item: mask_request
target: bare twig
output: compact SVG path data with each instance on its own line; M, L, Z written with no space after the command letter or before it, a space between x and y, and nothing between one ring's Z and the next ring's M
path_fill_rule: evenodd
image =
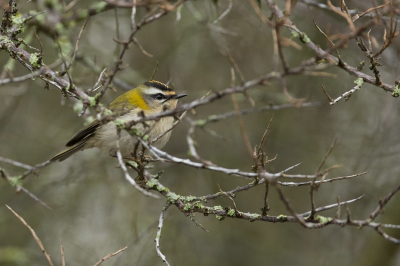
M46 258L50 266L54 266L54 265L51 260L50 256L46 251L41 241L38 237L35 232L22 217L17 214L12 208L7 205L5 206L11 211L12 211L15 216L29 229L33 237L38 244Z
M116 144L117 149L116 154L118 159L119 165L121 168L124 174L125 179L136 189L140 192L146 196L153 197L151 198L159 199L160 197L154 194L149 192L138 185L134 179L129 175L128 170L124 162L120 151L120 146L119 139L118 137ZM118 136L120 135L118 131Z
M322 183L320 183L316 185L315 182L318 175L319 174L322 167L325 163L326 160L331 153L333 149L337 139L336 137L335 139L326 153L321 163L317 169L315 176L316 177L312 180L310 188L310 194L311 210L310 219L314 219L315 213L316 215L315 202L314 193ZM327 173L322 176L322 181L328 173Z
M99 265L106 260L112 257L117 255L127 249L128 248L127 246L113 253L107 255L103 257L103 258L93 265L93 266L97 266Z
M253 152L252 146L248 137L245 127L244 122L240 113L239 105L238 104L236 98L236 94L232 94L232 100L236 114L238 119L241 135L248 153L249 153L250 156L252 156Z
M31 166L26 164L10 159L2 157L0 157L0 161L10 164L11 164L18 167L26 169L30 169L29 170L33 167Z
M62 258L62 266L66 266L65 260L64 247L61 240L60 241L61 256Z
M374 221L377 216L383 212L383 208L400 189L400 185L399 185L393 189L385 198L379 200L379 205L370 215L371 222L372 221Z
M170 265L166 259L165 255L161 252L160 247L161 229L162 230L165 213L168 208L169 208L170 204L167 204L163 209L160 215L159 220L157 231L157 234L155 239L156 245L156 250L158 255L166 265L170 266Z

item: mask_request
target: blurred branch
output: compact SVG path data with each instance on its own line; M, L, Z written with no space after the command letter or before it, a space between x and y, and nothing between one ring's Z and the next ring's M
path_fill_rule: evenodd
M103 262L112 257L117 255L127 249L128 248L127 246L113 253L109 254L105 256L99 261L95 264L94 265L94 266L98 266L99 265Z
M30 197L42 205L50 210L52 209L45 203L36 196L28 190L22 186L22 181L23 177L21 176L10 176L4 169L0 168L0 176L6 180L11 186L16 188L16 193L20 192L21 190L27 194Z
M266 111L273 111L280 110L288 108L298 108L300 107L291 103L284 103L286 104L281 104L277 105L273 104L268 105L257 108L245 109L240 110L240 115L255 114L260 113ZM202 127L211 122L218 122L218 121L233 117L236 115L236 111L232 111L223 114L211 115L204 119L199 119L195 121L196 126L201 127ZM312 107L321 106L322 104L323 103L315 102L306 102L308 103L303 103L299 106L302 107Z
M33 229L28 225L24 219L15 212L12 208L7 205L5 206L8 208L30 231L33 237L38 244L45 256L50 266L54 266L54 265L51 260L50 256L46 251L41 241L38 237Z

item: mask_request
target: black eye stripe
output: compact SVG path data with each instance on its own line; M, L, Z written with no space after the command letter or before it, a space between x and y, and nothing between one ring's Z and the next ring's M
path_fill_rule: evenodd
M167 96L163 95L165 94L158 93L156 94L152 94L151 97L157 100L160 100L167 99Z

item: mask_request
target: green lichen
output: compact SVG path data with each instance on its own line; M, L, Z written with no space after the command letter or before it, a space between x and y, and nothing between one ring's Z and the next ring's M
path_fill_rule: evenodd
M92 107L96 106L96 97L94 97L88 96L88 99L90 103L91 108Z
M63 24L59 22L60 23L56 23L55 25L55 29L60 36L62 36L68 33L67 32L67 31ZM68 39L62 39L65 41ZM68 41L69 43L69 40Z
M41 58L39 54L37 53L32 53L29 60L31 65L35 68L38 68L43 64L39 61L41 61Z
M304 33L301 33L300 38L300 39L303 43L307 43L311 42L311 41L308 36Z
M84 126L86 126L93 122L95 119L93 116L89 116L85 119Z
M362 86L364 81L363 80L362 78L359 78L354 81L354 82L357 86L358 88L356 89L358 89Z
M15 176L17 177L11 177L8 179L8 183L9 182L11 186L16 187L21 186L22 184L22 180L20 176Z
M68 28L74 28L76 26L76 22L74 21L69 21L66 26Z
M191 204L187 203L186 205L185 203L184 209L185 211L189 211L191 208L192 207Z
M182 196L181 199L183 202L191 202L197 199L195 198L197 197L193 196L189 195L191 196Z
M82 110L83 106L83 103L81 101L77 101L74 105L73 107L73 111L78 114L80 114Z
M160 184L156 178L152 178L148 180L146 184L149 188L154 188L154 186L156 190L160 192L168 192L169 190L169 189ZM173 193L169 193L168 197L168 201L169 200L171 196L171 199L175 201L174 202L170 201L172 202L170 203L174 203L179 197L180 196ZM132 165L133 163L135 167L138 168L138 164L134 162L131 162ZM170 195L173 194L175 195Z
M394 90L391 95L394 97L396 97L396 98L400 96L400 92L399 85L396 85L394 89Z
M215 115L210 115L208 118L208 120L212 122L217 120L217 116Z
M125 128L125 125L126 121L120 118L118 118L114 120L114 123L118 128L123 129Z
M44 24L46 20L46 17L44 13L40 14L35 17L37 22L39 23L37 24ZM38 14L37 13L35 10L35 14L32 15L34 15Z
M142 139L145 141L147 141L149 139L149 135L145 135L145 137L144 135Z
M317 215L315 218L318 222L322 224L326 224L330 222L331 220L332 222L332 218L330 217L326 217Z
M131 165L132 166L136 168L140 167L139 166L136 162L132 161L128 160L130 161L127 161L126 163Z
M105 108L104 111L104 115L109 116L113 115L113 112L109 109Z
M291 33L292 37L295 38L299 38L300 35L299 34L297 31L292 30Z
M253 220L259 219L261 216L262 215L256 214L248 214L249 217Z
M205 209L206 207L202 204L200 202L197 202L193 203L193 206L199 209Z
M142 133L139 129L135 128L131 128L129 132L131 135L142 136Z
M286 221L287 220L287 216L285 215L279 215L278 217L277 215L277 220L280 221Z
M215 211L219 210L223 210L222 206L221 206L217 205L219 206L214 206L213 208Z
M152 188L158 184L158 180L154 178L152 178L145 184L150 188Z
M96 9L94 10L98 13L103 11L107 5L108 4L104 1L100 1L95 3L90 7L94 9Z
M78 13L78 18L83 19L87 18L89 15L89 13L87 9L82 9L84 10L79 10Z
M23 17L22 14L18 14L14 16L13 15L11 19L13 24L16 25L19 30L23 31L23 25L26 20L27 19Z
M224 217L220 215L216 215L215 217L219 220L220 220L220 221L224 219Z
M63 26L61 29L60 25L57 31L60 37L58 37L56 42L54 43L54 47L57 49L61 49L62 53L64 56L72 54L74 49L69 39L68 38L69 34L65 29Z
M180 197L180 196L172 192L170 192L167 196L168 202L173 203L175 203Z
M234 214L236 214L234 209L231 209L227 212L228 216L232 216L232 217L236 215Z
M207 124L207 120L205 119L199 119L201 120L196 120L195 124L197 124L195 125L201 127Z

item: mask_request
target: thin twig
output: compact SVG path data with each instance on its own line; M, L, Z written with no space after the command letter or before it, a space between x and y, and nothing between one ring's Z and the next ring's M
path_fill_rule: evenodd
M54 266L54 265L51 260L50 256L46 251L41 241L38 237L35 232L22 217L17 214L12 208L7 205L6 206L7 208L12 211L15 216L29 229L33 237L38 244L45 256L50 266Z
M165 254L164 256L160 249L160 243L161 233L163 225L164 218L166 210L169 208L170 204L167 204L163 209L160 215L159 220L156 237L155 239L156 245L156 250L158 255L166 265L170 266L170 265L166 259Z
M33 167L31 166L26 164L10 159L2 157L0 157L0 161L10 164L11 164L18 167L26 169L30 169L29 170Z
M236 99L236 94L232 94L232 100L236 114L238 119L241 135L245 145L247 151L252 158L253 150L250 141L246 132L246 130L242 116L241 117L239 106Z
M342 202L339 202L334 204L328 205L321 207L315 209L316 214L317 213L331 209L336 207L340 208L341 205L343 205L355 202L359 200L365 196L363 195L354 199ZM310 215L311 213L311 211L310 211L300 214L301 216L306 217ZM337 218L339 218L338 216Z
M64 251L64 247L61 240L60 239L61 252L62 262L62 266L66 266L65 257Z
M180 117L174 122L172 126L168 129L152 140L151 141L150 143L151 145L155 143L156 142L166 134L175 128L182 120L186 115L188 111L187 109L186 111L182 113Z
M383 212L383 209L384 207L390 200L400 189L400 185L399 185L393 189L385 198L379 200L379 205L370 215L370 217L371 221L375 220L376 217Z
M326 153L322 161L317 169L315 176L316 177L312 180L310 188L310 194L311 210L310 219L314 219L314 216L316 212L315 205L314 191L316 191L322 182L316 185L315 182L318 175L319 174L322 167L325 164L326 160L331 153L333 149L336 142L337 138L335 138L330 147ZM327 173L322 177L321 181L323 181L323 180L328 173Z
M106 260L116 255L117 255L127 249L128 248L127 246L113 253L109 254L105 256L95 264L92 266L97 266L99 265Z
M154 194L149 192L138 185L134 179L130 176L127 168L124 162L120 151L120 146L119 139L118 137L116 144L117 149L116 153L118 160L120 166L124 174L125 179L136 189L140 192L146 196L148 196L156 199L160 199L160 197ZM118 136L120 135L119 133Z

